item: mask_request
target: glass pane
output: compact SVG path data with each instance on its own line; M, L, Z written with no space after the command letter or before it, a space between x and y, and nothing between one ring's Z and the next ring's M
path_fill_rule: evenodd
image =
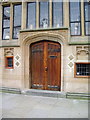
M85 24L86 30L86 35L90 35L90 22L86 22Z
M21 26L21 16L22 12L21 5L15 5L14 8L14 26Z
M76 71L77 69L76 75L77 75L80 76L78 75L85 76L90 76L90 64L76 64L76 69L77 67Z
M10 27L10 20L4 19L3 24L3 28L8 27Z
M13 58L7 58L8 63L8 67L13 67Z
M28 5L27 18L28 19L27 22L27 28L32 29L36 28L36 4L34 3L29 3Z
M6 28L8 29L3 29L3 39L9 39L10 37L10 28Z
M5 6L4 9L4 14L3 15L4 19L10 19L10 7L9 6Z
M80 35L80 23L71 23L71 35Z
M8 6L4 6L3 9L3 39L9 39L10 37L10 7ZM7 29L7 27L8 27L8 28Z
M19 36L19 29L20 31L21 27L15 27L13 33L13 38L18 38Z
M85 21L90 21L90 3L85 2Z
M62 2L53 2L53 27L62 27L62 21L63 23L62 18L63 16L62 15L63 11L62 13Z
M47 28L49 25L48 21L49 21L48 15L49 17L48 4L50 3L46 2L40 2L40 27L43 28Z
M70 2L70 20L71 22L76 21L80 21L80 2Z

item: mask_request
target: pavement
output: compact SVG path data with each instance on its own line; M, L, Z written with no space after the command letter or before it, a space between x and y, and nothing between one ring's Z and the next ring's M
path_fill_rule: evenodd
M2 117L5 118L88 118L88 101L86 100L69 99L63 98L46 97L38 96L26 95L18 94L2 93L4 94L0 94L0 98L2 97L2 102L1 99L0 99L0 103L1 101L2 105L0 105L0 113L2 110Z

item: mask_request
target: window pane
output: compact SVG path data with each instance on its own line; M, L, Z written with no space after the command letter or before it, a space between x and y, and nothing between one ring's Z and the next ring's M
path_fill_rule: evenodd
M90 35L90 22L86 22L85 24L86 28L86 35Z
M85 21L90 21L90 3L85 2Z
M36 28L36 3L28 3L28 7L27 16L27 28L31 29Z
M75 1L77 2L70 2L70 23L71 31L71 35L80 35L81 33L81 21L80 8L80 4L79 0Z
M71 22L76 21L80 21L80 2L70 2L70 20Z
M17 39L19 34L19 30L21 30L21 18L22 10L22 6L20 5L14 5L14 19L13 32L13 38L16 38Z
M19 29L20 31L21 27L14 27L13 34L13 38L18 38L19 36Z
M5 6L4 9L4 17L3 15L4 19L10 19L10 7L9 6Z
M90 76L90 64L76 64L76 75L79 76Z
M62 27L62 21L63 23L62 19L63 15L62 17L63 10L62 12L62 2L53 2L53 27Z
M6 67L13 67L13 58L7 58L7 63L8 61L7 65L9 66Z
M3 39L9 39L10 37L10 28L5 28L7 29L3 29Z
M2 30L3 28L2 32L3 30L3 39L9 39L10 37L10 7L8 6L4 6L3 9L3 25Z
M47 28L49 25L48 21L49 21L48 15L49 17L48 4L50 3L46 2L40 2L40 27L43 28Z
M14 26L21 26L21 16L22 12L21 5L15 5L14 8Z
M71 23L71 35L80 35L80 23Z
M7 19L3 20L3 28L8 27L10 27L10 20L5 20Z

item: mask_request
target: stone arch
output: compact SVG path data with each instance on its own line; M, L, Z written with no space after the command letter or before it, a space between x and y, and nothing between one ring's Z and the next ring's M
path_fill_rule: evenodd
M22 82L23 86L23 90L24 88L29 89L30 84L31 80L30 71L29 70L30 62L29 64L30 55L29 51L30 49L30 45L33 43L40 41L46 40L49 41L47 40L54 42L58 42L61 46L61 62L62 60L61 69L62 69L61 76L61 90L62 92L64 88L63 85L64 87L63 82L64 84L63 79L63 48L65 39L64 36L56 34L48 33L50 34L46 33L41 33L39 34L29 35L23 38L25 39L21 40L23 41L22 44L23 58L22 62L24 63L22 63L24 68L22 72L23 72L23 79L22 77L23 83Z
M50 40L55 41L60 43L63 44L65 40L64 36L62 35L50 33L39 33L32 35L28 35L24 38L22 44L24 45L28 45L26 44L32 43L36 41L36 42L39 41L44 40L42 39L46 40ZM52 40L52 39L53 39L54 40Z

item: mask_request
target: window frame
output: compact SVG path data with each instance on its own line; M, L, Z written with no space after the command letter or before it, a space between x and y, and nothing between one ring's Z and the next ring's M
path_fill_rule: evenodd
M5 68L8 69L14 69L14 61L13 56L5 56ZM12 67L8 67L8 58L12 58Z
M75 74L77 73L76 66L76 64L90 64L90 62L78 62L74 63L74 77L77 78L89 78L90 76L86 75L79 75Z
M54 2L52 0L52 27L54 28L58 28L53 26L54 24L53 16L54 16L53 10L54 8ZM64 13L63 7L64 9L63 5L63 1L61 2L62 4L62 28L64 24L64 18L63 11ZM59 26L59 28L60 28L60 27Z
M27 10L26 19L26 27L28 30L28 4L30 4L35 3L35 28L36 30L36 2L27 2L27 8L26 12Z
M18 4L13 4L13 19L12 32L12 39L17 39L19 38L15 38L14 35L14 28L17 28L22 26L22 12L21 15L21 26L14 26L14 7L20 5L21 5L21 12L22 10L22 3L16 3Z
M3 39L4 34L4 30L7 29L9 29L9 32L10 32L10 26L8 27L4 27L4 8L6 7L10 7L10 5L10 4L6 5L3 5L2 8L2 14L3 12L2 17L2 40L11 40L9 39ZM9 37L10 37L10 33L9 33ZM12 8L10 8L10 9L11 9ZM10 20L9 19L9 21L10 21Z
M50 6L49 1L39 1L39 29L46 29L50 27L50 11L49 10ZM48 2L48 27L46 28L40 27L40 2Z
M82 35L82 31L81 18L81 4L80 0L79 1L79 5L80 17L80 21L75 21L71 22L71 17L70 4L70 0L69 1L69 21L70 31L70 35L73 36L81 36ZM71 32L71 23L80 23L80 35L72 35Z
M89 23L90 21L88 20L87 22L85 19L85 3L86 3L90 4L89 2L84 2L84 30L85 36L90 36L90 34L86 34L86 23Z

